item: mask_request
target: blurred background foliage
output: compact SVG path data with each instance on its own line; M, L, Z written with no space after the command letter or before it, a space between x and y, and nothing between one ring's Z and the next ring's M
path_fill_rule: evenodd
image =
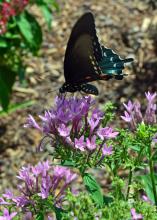
M33 12L32 7L37 6L36 10L40 10L47 24L47 28L49 29L51 28L52 16L53 10L59 10L58 5L55 0L31 0L33 1L25 0L17 0L3 1L1 0L0 3L0 100L3 110L7 111L9 103L12 87L15 81L17 76L21 83L23 83L25 78L25 67L24 60L28 54L28 53L32 53L34 56L37 55L42 43L43 38L42 35L42 27L36 18L37 17Z

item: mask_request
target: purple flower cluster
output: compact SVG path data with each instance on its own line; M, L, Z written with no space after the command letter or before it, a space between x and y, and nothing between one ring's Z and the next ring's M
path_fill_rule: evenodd
M131 212L132 220L142 220L143 218L142 214L139 214L135 212L137 211L133 208L132 207Z
M66 190L74 179L75 179L77 175L71 172L69 168L58 166L52 167L48 161L45 162L40 162L35 166L31 166L23 167L19 172L18 179L20 179L21 184L18 185L18 190L20 193L20 195L16 196L10 190L6 190L5 194L2 194L3 198L0 198L0 204L5 206L10 205L14 205L17 207L25 208L29 206L33 207L35 210L37 206L36 202L35 197L37 198L38 196L38 201L44 200L51 196L54 205L60 206L66 193ZM7 213L5 209L5 213ZM15 212L14 214L11 215L15 215Z
M124 112L124 116L121 116L122 119L127 122L130 123L131 129L134 130L137 126L138 123L144 122L145 124L152 125L156 123L156 111L157 107L155 103L156 93L151 94L150 92L146 93L145 92L146 97L148 104L147 102L147 107L145 111L145 112L144 116L141 111L141 106L140 102L137 101L133 103L134 102L129 101L128 104L123 103L126 110Z
M55 106L49 110L45 111L45 115L38 115L42 122L40 126L34 118L30 115L25 126L26 127L32 127L37 129L42 132L47 136L52 137L55 143L59 142L61 146L67 147L67 145L73 149L71 150L79 150L80 152L87 151L93 152L101 146L97 146L97 140L100 140L101 142L102 155L107 154L107 155L111 154L112 150L112 145L106 150L107 146L105 141L109 139L114 138L118 135L118 132L112 131L114 130L110 127L101 128L101 123L105 114L93 105L96 103L94 102L89 95L88 97L79 98L73 97L66 99L62 97L57 97L55 102Z
M5 208L3 211L3 216L0 216L0 220L10 220L14 218L17 214L17 212L9 213L8 209Z

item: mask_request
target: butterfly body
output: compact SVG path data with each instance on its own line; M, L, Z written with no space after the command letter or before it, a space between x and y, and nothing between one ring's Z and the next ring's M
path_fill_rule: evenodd
M90 84L86 84L88 83L77 85L78 84L74 85L76 84L70 84L64 83L60 89L59 90L60 93L70 92L71 93L78 92L76 91L83 92L89 94L98 95L98 91L96 87Z
M113 77L117 79L122 79L124 74L122 72L125 63L133 61L132 58L122 60L115 52L110 49L100 45L96 34L94 18L92 13L88 12L83 15L76 23L72 30L67 46L65 54L64 65L64 72L65 82L59 91L62 93L67 92L73 92L80 91L84 92L88 94L93 94L97 95L98 91L96 87L88 83L93 81L102 80L108 80Z

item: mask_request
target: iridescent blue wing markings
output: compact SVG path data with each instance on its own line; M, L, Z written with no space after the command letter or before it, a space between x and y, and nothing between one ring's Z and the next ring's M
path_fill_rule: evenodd
M88 12L78 19L72 30L67 46L65 54L64 63L64 72L65 82L62 86L59 91L62 93L67 92L71 92L73 93L77 91L82 91L89 94L93 94L97 95L98 91L96 87L87 83L90 82L100 80L108 80L113 77L116 79L121 80L125 74L123 73L124 65L129 62L133 62L133 58L123 59L119 56L112 50L100 45L98 38L96 34L95 24L93 14Z
M100 60L98 64L101 69L101 70L103 74L107 74L113 76L115 76L115 79L119 80L123 79L124 74L123 71L123 70L125 67L124 65L127 63L134 61L132 60L134 59L130 58L123 59L118 55L111 49L107 48L103 46L102 47L102 51L103 55L101 60Z

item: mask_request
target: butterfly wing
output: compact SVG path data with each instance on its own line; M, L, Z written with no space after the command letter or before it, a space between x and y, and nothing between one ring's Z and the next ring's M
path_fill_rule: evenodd
M123 59L118 55L111 49L107 48L103 46L102 45L102 50L103 54L101 60L100 62L99 60L99 67L101 68L102 74L114 75L116 79L122 80L124 74L123 73L124 66L125 64L133 61L133 59L131 58Z
M92 13L88 12L83 15L76 23L72 30L67 46L65 54L64 65L64 74L66 83L73 84L78 84L90 82L96 80L107 80L115 76L116 79L122 79L124 74L122 72L124 68L125 63L132 62L133 58L123 59L112 50L100 45L96 32L94 18Z
M84 83L92 81L97 80L100 74L101 74L101 70L99 67L98 63L102 58L102 49L99 43L96 33L94 19L92 13L88 12L83 15L77 22L73 28L68 42L67 47L65 54L64 67L64 71L65 79L66 83L75 84L80 83Z

